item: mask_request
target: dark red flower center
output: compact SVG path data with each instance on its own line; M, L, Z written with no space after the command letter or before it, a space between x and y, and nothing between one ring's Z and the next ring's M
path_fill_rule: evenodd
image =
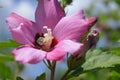
M44 33L41 34L37 33L35 37L35 44L36 48L41 49L45 51L51 51L58 42L56 38L52 36L52 34L51 29L50 29L46 26L42 27L46 29L47 29L47 33L42 34Z

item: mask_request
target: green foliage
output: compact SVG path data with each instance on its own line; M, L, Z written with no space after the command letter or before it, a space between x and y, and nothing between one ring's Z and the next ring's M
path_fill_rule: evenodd
M86 53L85 58L85 63L83 58L83 61L81 58L80 60L75 58L76 57L70 56L68 59L68 71L70 72L66 74L68 75L64 76L64 80L82 80L80 79L85 80L100 80L99 77L99 76L103 76L104 78L102 79L106 80L110 80L109 78L112 78L111 80L116 80L114 79L113 79L114 75L111 75L112 72L108 70L110 69L108 68L112 68L113 71L118 71L119 68L120 70L120 66L118 69L118 66L115 65L120 65L120 55L116 54L114 50L114 53L112 50L111 52L102 50L103 49L91 49L93 50L90 50ZM109 76L102 75L102 73L105 73ZM84 73L85 75L82 78L82 76ZM120 78L116 79L117 80L120 80L118 79ZM117 50L119 49L118 47ZM83 63L83 65L81 64ZM82 68L81 66L82 65ZM89 77L91 78L88 78Z
M62 0L60 1L62 8L64 8L72 2L72 0Z
M12 54L11 53L11 48L14 48L20 46L20 44L19 44L13 40L12 39L8 39L10 40L6 42L0 42L0 80L13 80L13 76L14 78L16 74L16 69L15 65L14 65L8 62L11 62L12 61L13 63L14 59L14 58ZM17 78L17 80L22 80L19 78ZM14 68L12 71L13 66Z
M84 58L77 59L77 58L71 55L68 59L67 64L68 68L71 70L78 68L81 64L82 66L82 64L84 60Z
M20 46L20 44L15 41L11 39L10 38L8 42L0 42L0 48L12 48Z
M47 74L43 73L39 76L36 76L38 77L34 80L46 80L46 75Z
M77 80L109 80L110 75L109 72L110 74L110 69L95 69L97 70L92 70L85 73L81 74L75 78L79 79Z
M89 70L97 68L104 68L113 67L118 64L120 64L120 56L117 55L117 54L110 52L105 51L107 52L103 52L103 51L99 49L94 49L96 50L89 50L86 55L85 58L86 61L85 62L82 66L84 70Z
M99 22L104 23L104 26L107 22L108 16L107 14L99 13Z
M74 76L69 79L70 80L120 80L120 73L118 71L120 70L120 66L119 68L117 67L113 67L115 68L106 68L102 69L104 68L100 69L96 69L88 71L78 75L79 76ZM115 69L116 69L116 70L115 71Z
M11 73L10 66L9 68L6 64L0 63L0 80L12 80L13 79L12 72Z
M120 80L120 73L116 72L117 71L112 71L110 75L108 80Z
M73 77L67 80L81 80L77 78L77 77Z
M12 55L11 54L11 49L9 48L12 48L20 46L20 44L11 39L8 40L10 41L4 42L0 42L0 62L2 63L12 61L14 61L14 59Z
M115 0L115 1L119 6L120 4L120 0Z
M9 56L1 54L0 55L0 63L9 62L10 61L14 61L14 60L13 56Z
M16 79L17 80L25 80L23 79L22 78L18 76Z
M120 17L119 12L118 10L114 10L113 12L112 10L110 14L108 14L108 17L114 19L115 20L119 20Z
M116 54L120 55L120 47L115 47L110 49L111 52L115 52Z
M85 73L78 76L71 77L69 80L99 80L97 79L96 78L92 73L93 72L89 73Z
M117 42L117 40L119 40L120 39L120 35L117 35L120 33L120 29L113 30L109 29L111 30L108 30L109 35L107 36L109 36L109 40L112 41L116 42L115 41Z
M80 66L74 70L71 74L73 76L78 76L82 73L84 72L82 67Z

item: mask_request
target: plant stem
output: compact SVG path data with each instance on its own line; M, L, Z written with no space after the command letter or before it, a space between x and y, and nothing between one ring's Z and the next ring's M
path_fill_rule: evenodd
M51 69L51 73L50 80L54 80L55 71L56 65L56 61L53 61L52 64Z
M67 75L72 71L68 69L65 73L61 79L62 80L66 80Z

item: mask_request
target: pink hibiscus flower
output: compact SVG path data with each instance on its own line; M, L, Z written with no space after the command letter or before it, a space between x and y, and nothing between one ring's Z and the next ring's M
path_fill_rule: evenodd
M9 27L9 29L15 41L16 41L19 43L23 44L23 45L13 50L12 52L15 57L15 60L20 62L23 63L29 63L34 64L39 62L45 58L49 60L55 60L57 61L63 59L66 53L68 52L72 54L80 48L83 44L78 43L79 40L81 39L82 35L86 33L90 27L94 25L97 19L96 17L86 18L84 13L83 10L81 10L75 14L70 16L66 16L59 3L58 0L42 0L38 2L38 5L35 14L35 22L31 21L20 16L15 13L11 13L11 14L6 20L7 23Z

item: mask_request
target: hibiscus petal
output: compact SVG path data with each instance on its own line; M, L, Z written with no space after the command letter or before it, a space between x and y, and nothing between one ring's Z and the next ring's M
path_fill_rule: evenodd
M84 34L85 34L92 25L95 24L95 23L97 19L96 17L88 18L90 19L85 19L85 16L83 11L84 10L80 11L74 15L73 15L66 17L62 18L56 26L54 30L53 31L53 36L54 34L55 38L59 39L57 40L60 41L64 39L69 39L77 41L81 40L80 39L83 35Z
M36 49L30 46L21 46L13 50L13 55L15 56L15 60L21 63L27 63L34 64L40 62L42 59L43 61L44 56L45 58L46 52L42 51L43 50Z
M64 58L65 54L68 52L72 54L74 54L74 52L75 52L84 44L82 44L75 42L74 42L70 40L64 40L60 42L56 45L54 50L48 53L47 52L47 57L46 58L50 60L57 60L58 61Z
M33 27L35 27L35 23L33 23L33 22L26 19L20 16L15 13L13 13L10 15L11 16L6 19L6 23L8 24L10 31L11 32L14 39L18 42L22 44L28 44L34 41L34 37L37 32L38 31L34 29L36 28Z
M35 15L35 18L36 22L40 27L39 26L40 30L43 26L48 26L48 27L53 29L54 27L58 22L61 18L65 16L65 14L60 5L58 1L59 0L39 0Z

